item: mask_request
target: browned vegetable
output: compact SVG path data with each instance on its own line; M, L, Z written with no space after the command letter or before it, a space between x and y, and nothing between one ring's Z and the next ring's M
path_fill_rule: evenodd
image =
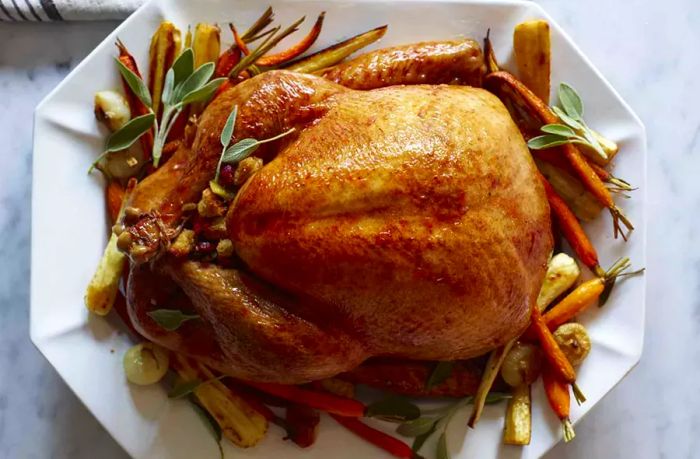
M286 67L286 69L303 73L309 73L329 67L338 63L356 51L380 39L387 32L387 26L385 25L355 36L310 55L293 62Z
M514 28L513 43L514 51L520 80L540 98L545 104L549 103L551 63L550 34L549 25L545 20L531 20L519 24Z
M161 109L161 97L166 73L173 63L180 52L181 46L180 30L172 23L168 21L163 21L153 35L150 43L149 56L148 86L152 99L152 108L155 113L160 115Z
M526 384L512 388L511 397L509 400L505 417L503 442L506 444L513 445L529 445L531 438L531 405L530 386Z
M273 66L282 64L291 60L299 56L309 49L314 43L318 37L321 31L323 22L325 16L325 12L322 12L318 17L310 32L298 43L283 51L275 54L263 56L256 61L256 65L265 66Z

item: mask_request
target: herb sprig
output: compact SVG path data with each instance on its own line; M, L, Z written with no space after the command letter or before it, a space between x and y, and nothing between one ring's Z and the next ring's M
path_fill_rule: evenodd
M200 316L196 314L186 314L179 310L169 309L159 309L147 312L147 315L156 322L159 326L168 331L175 331L187 321L198 319Z
M154 141L152 155L153 165L157 168L162 154L162 150L169 134L178 116L185 107L193 103L206 101L227 78L211 79L215 69L215 64L211 62L205 63L194 70L194 54L191 48L187 48L180 54L166 74L162 94L163 111L160 120L153 109L152 97L144 80L117 59L115 59L120 73L129 88L144 105L148 108L149 112L130 121L120 129L111 134L106 143L105 150L91 166L90 171L104 158L111 153L128 148L145 133L152 128L154 132Z
M419 417L402 423L397 427L396 432L404 436L414 438L412 447L413 451L417 453L428 439L438 431L440 434L436 448L436 459L449 459L449 453L447 447L446 431L451 420L459 410L471 404L474 400L474 396L468 396L457 401L447 406L430 411L423 411L429 415ZM487 398L486 403L491 404L497 403L506 399L510 398L510 394L494 393L490 393Z
M602 159L607 160L608 156L598 141L594 133L587 125L583 119L584 108L582 100L573 87L565 83L560 83L558 90L559 101L560 107L555 105L551 108L564 124L557 123L544 125L540 129L544 134L533 138L528 141L528 147L534 150L545 149L569 143L585 145L591 147Z

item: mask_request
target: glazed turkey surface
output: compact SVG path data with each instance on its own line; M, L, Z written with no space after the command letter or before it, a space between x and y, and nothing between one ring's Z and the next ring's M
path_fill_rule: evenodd
M165 226L178 225L182 204L196 201L213 176L221 150L218 136L234 104L240 108L233 139L270 137L295 127L294 133L255 152L265 159L265 166L241 188L226 214L227 232L246 268L234 270L158 254L162 242L144 237L145 220L128 228L136 240L151 253L146 264L142 258L133 263L128 290L130 314L140 333L169 348L201 358L223 372L246 379L298 384L348 371L373 355L428 360L468 359L482 354L523 332L540 286L552 245L548 207L536 168L518 130L500 100L483 89L453 85L397 85L404 78L384 67L392 64L370 55L335 70L336 75L352 75L359 88L382 86L381 71L393 85L372 90L355 90L320 77L275 70L243 82L217 97L203 113L192 147L181 147L170 161L137 187L132 204L145 211L156 211ZM451 55L422 60L441 81L479 83L483 72L476 43L444 42ZM201 320L187 322L175 332L163 331L145 313L173 302L200 315ZM419 54L430 47L421 44L388 51ZM453 47L469 48L462 57Z

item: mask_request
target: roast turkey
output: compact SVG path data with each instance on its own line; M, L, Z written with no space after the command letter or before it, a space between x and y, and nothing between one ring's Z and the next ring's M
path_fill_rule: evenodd
M425 360L457 360L480 356L521 333L527 325L552 248L549 209L538 174L522 136L499 99L479 87L484 70L479 46L470 40L418 44L374 52L315 76L279 70L267 72L238 84L215 98L202 115L192 146L183 145L167 163L137 186L132 202L145 216L127 228L134 239L128 294L130 315L138 330L151 340L202 360L225 373L245 379L298 384L350 371L368 358L377 356ZM236 269L168 256L164 249L182 221L182 206L196 201L214 176L221 152L220 133L233 106L239 107L233 142L245 138L265 139L294 128L293 133L256 151L265 165L241 187L226 214L226 228L243 268ZM171 333L158 326L146 312L161 308L179 309L200 316Z

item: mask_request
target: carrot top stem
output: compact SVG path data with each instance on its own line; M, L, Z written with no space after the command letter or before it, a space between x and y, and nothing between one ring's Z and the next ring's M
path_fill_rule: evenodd
M578 405L580 405L586 401L586 397L585 396L579 387L576 382L575 382L571 384L573 394Z
M626 242L630 233L634 230L634 226L631 222L617 206L613 204L609 209L613 219L614 231L614 237L617 238L618 233ZM623 226L627 229L627 232L625 233Z
M564 438L565 442L569 442L575 438L575 432L572 424L569 418L566 418L562 420L562 426Z

